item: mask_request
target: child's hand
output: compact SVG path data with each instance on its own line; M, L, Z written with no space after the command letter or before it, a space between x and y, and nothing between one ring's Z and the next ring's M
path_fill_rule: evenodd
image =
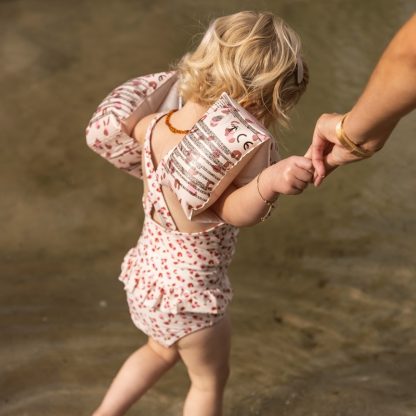
M268 168L268 182L273 192L289 195L293 195L300 194L307 187L309 183L313 182L314 170L311 159L300 156L291 156L273 165Z

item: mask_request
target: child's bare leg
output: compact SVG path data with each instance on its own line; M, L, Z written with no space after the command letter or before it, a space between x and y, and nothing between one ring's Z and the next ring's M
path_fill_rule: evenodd
M98 409L94 412L93 416L120 416L124 414L132 404L136 401L169 369L178 361L179 355L176 347L166 348L155 342L153 339L149 338L148 343L133 353L125 362L114 379L101 404Z
M191 386L184 407L184 416L221 416L224 389L229 375L229 361L231 328L228 316L225 316L222 320L213 326L196 332L181 339L178 343L178 349L182 359L186 365L191 381Z

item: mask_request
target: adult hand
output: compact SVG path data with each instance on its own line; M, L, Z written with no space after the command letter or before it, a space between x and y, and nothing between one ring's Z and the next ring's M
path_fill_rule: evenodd
M325 114L321 115L316 124L313 135L312 143L306 155L311 155L313 165L315 170L314 177L314 185L319 186L322 182L325 176L326 176L339 166L347 164L356 161L361 160L361 158L352 154L351 152L341 145L336 136L336 126L343 116L339 114L334 113L330 114Z

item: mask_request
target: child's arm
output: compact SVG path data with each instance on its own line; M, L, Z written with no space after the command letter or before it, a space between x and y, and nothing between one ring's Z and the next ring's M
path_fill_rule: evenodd
M270 166L262 171L257 189L257 177L247 184L239 188L232 184L228 187L216 202L211 207L223 221L238 227L250 226L260 222L261 218L266 214L269 208L262 198L271 201L276 199L279 194L293 195L301 193L313 179L313 167L312 162L309 158L298 156L292 156Z
M148 115L157 111L165 102L168 98L172 101L177 91L172 86L177 78L174 72L169 73L158 73L134 78L125 82L111 91L100 104L93 115L86 130L87 145L95 152L118 168L123 170L135 177L142 178L141 158L142 154L142 143L133 137L133 130L139 121Z
M133 126L137 121L134 113L142 102L144 98L136 93L137 89L134 81L130 80L116 88L101 102L88 125L86 132L87 145L95 152L107 160L116 167L138 178L142 178L141 155L141 144L134 139L131 134Z
M139 144L141 148L144 144L145 137L146 133L151 121L155 116L153 113L143 118L137 123L133 129L132 134L132 136Z

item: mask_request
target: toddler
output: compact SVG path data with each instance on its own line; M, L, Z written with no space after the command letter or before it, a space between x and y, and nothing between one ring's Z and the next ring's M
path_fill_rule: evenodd
M87 130L87 141L89 146L112 163L144 182L143 203L145 217L142 231L136 246L130 249L124 258L119 279L124 283L130 314L135 325L148 336L148 341L128 358L119 371L94 416L122 415L168 370L180 360L185 364L191 381L183 412L184 416L218 416L222 414L222 397L229 373L230 323L227 309L233 295L227 273L235 248L239 227L255 225L269 216L279 194L300 194L313 179L313 168L309 157L294 156L279 161L275 142L266 128L274 121L286 125L288 113L304 92L308 81L307 68L302 58L300 39L287 24L271 13L246 11L218 18L212 21L200 43L194 51L183 56L172 71L136 78L115 89L98 108Z

